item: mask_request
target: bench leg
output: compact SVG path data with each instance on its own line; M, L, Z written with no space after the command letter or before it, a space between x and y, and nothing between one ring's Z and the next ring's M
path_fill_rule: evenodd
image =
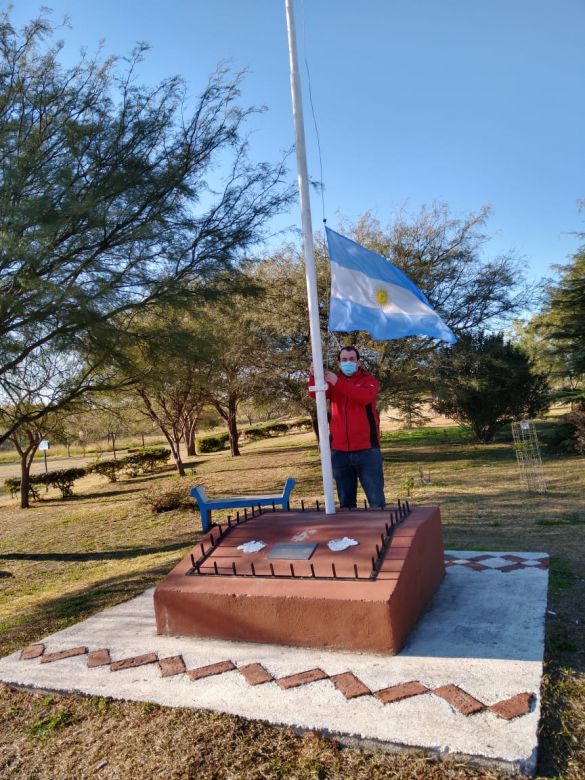
M202 528L204 532L207 532L209 529L211 518L211 511L205 507L201 507L200 510Z

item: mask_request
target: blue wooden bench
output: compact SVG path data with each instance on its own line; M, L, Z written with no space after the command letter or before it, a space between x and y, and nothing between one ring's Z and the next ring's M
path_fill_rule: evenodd
M213 509L244 508L263 506L280 506L285 509L288 504L290 495L295 485L295 480L291 477L287 477L282 493L277 495L261 495L226 497L214 499L210 499L204 486L200 484L191 489L191 495L196 501L200 510L202 527L204 532L209 530L211 519L211 513Z

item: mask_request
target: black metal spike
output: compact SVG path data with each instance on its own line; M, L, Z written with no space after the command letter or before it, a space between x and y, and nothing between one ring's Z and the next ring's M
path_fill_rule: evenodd
M214 561L214 572L217 576L219 573L217 563L218 562Z
M335 579L337 578L336 571L334 563L332 563L332 568L333 576Z
M290 501L291 500L287 501L287 511L290 511Z
M196 562L194 557L192 553L190 555L193 568L197 567L196 566Z
M205 549L203 543L200 543L200 545L201 551L203 556L205 556Z
M410 505L408 500L406 500L406 508L408 514L410 511Z
M357 564L354 564L354 574L356 579L359 579L358 570Z
M383 547L385 543L385 539L384 534L381 534L381 541Z
M379 559L380 555L380 549L378 545L377 544L375 545L376 549L377 556Z
M385 523L385 527L386 533L388 536L390 532L388 523Z
M301 507L303 513L305 510L304 501L305 500L301 499Z
M375 568L375 561L373 557L371 559L372 566L372 570L376 569Z
M261 506L259 503L258 508L258 515L261 515L263 511Z
M253 562L251 562L251 571L253 576L256 576L255 568Z
M364 510L367 510L368 508L367 502L365 498L364 500Z
M234 575L237 575L237 573L235 561L232 561L232 570Z
M237 511L236 516L236 524L239 524L240 522L240 513L241 512Z
M251 511L252 517L255 517L255 509L253 505L251 508Z
M272 503L272 507L274 513L276 510L275 502L273 499Z
M313 576L313 579L316 575L315 574L314 566L311 562L310 566L312 578Z
M295 577L295 574L294 567L292 563L290 563L290 569L292 578L293 577Z
M244 519L246 520L248 519L248 515L247 508L244 508Z
M219 530L219 534L220 540L223 536L224 532L222 527L221 524L218 526Z
M319 502L320 501L316 500L316 511L318 512L320 511L320 507Z
M228 524L228 526L231 530L232 525L231 516L228 516L227 520Z
M274 568L272 563L270 563L270 566L271 576L275 576Z
M215 541L214 537L212 533L211 532L209 536L209 540L210 542L212 547L216 546L215 545Z

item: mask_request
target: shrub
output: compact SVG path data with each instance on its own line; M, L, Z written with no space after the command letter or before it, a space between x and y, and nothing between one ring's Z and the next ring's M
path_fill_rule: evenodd
M152 473L158 465L165 465L171 454L170 450L165 448L160 447L158 448L150 448L140 452L128 456L123 459L127 473L132 477L136 476L140 473Z
M4 486L10 493L12 498L14 498L19 494L21 485L21 479L16 477L6 478L4 482ZM33 500L40 500L40 495L34 481L35 477L30 476L29 481L29 497Z
M221 451L227 447L229 440L229 434L226 432L213 435L198 437L196 439L196 450L198 454Z
M194 507L194 502L190 494L190 490L192 485L192 481L180 477L176 477L161 484L153 485L144 491L142 500L151 510L158 513L177 509Z
M88 472L92 472L106 477L112 483L117 481L119 472L125 468L125 459L119 459L117 460L99 460L88 468Z
M69 497L73 495L73 485L74 481L86 475L87 471L85 468L72 468L68 469L56 470L35 476L33 481L37 484L43 484L54 487L60 490L63 498Z

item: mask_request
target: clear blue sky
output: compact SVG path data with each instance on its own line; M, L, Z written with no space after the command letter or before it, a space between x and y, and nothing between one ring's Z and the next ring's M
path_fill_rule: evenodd
M553 274L549 265L564 262L580 243L572 232L585 230L576 202L585 197L584 0L314 0L295 0L300 57L307 55L322 151L328 224L335 228L340 216L354 219L370 208L384 224L402 207L414 212L421 204L447 200L455 214L462 215L489 203L492 207L490 254L513 250L526 261L529 279ZM147 41L153 47L140 71L147 83L180 73L196 95L219 60L230 60L236 68L248 68L243 101L267 106L268 112L253 120L253 157L274 160L293 142L284 0L56 0L48 1L56 21L68 13L73 29L63 31L66 58L75 59L82 45L93 51L103 38L106 53L127 54L136 41ZM316 139L308 103L308 82L302 69L310 175L319 179ZM40 3L18 0L12 16L18 24L37 14ZM321 197L313 197L313 222L320 227ZM276 225L301 224L297 208ZM291 180L297 176L291 156Z

